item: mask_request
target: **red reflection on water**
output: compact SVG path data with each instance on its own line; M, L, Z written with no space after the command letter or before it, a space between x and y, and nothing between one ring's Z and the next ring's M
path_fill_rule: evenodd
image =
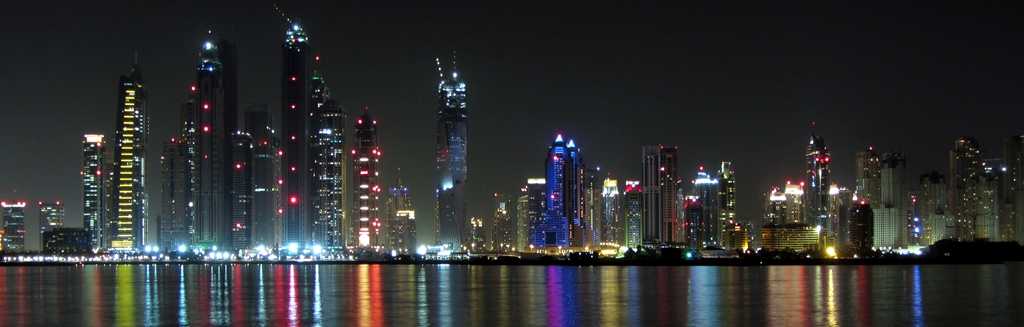
M301 319L299 309L299 300L297 280L296 269L295 265L289 265L288 298L288 326L297 326Z
M273 325L278 326L287 325L287 318L284 314L285 307L284 304L287 300L286 299L284 275L284 270L282 265L273 265L274 271L272 271L274 288L272 304L272 321L274 321Z
M798 283L797 288L799 292L798 296L799 300L799 321L806 326L812 326L812 321L810 317L810 305L808 300L810 288L808 284L807 267L803 266L797 267L798 272L798 276L795 281Z
M8 293L6 279L8 271L8 268L4 267L0 267L0 317L7 317L9 316L6 298L8 297L7 291Z
M16 275L15 292L18 299L17 302L17 312L18 312L16 325L21 326L26 325L25 319L28 315L26 299L31 297L25 294L26 274L26 268L22 266L16 269Z
M383 298L381 286L381 265L372 265L370 268L370 301L372 305L371 308L371 326L384 326L383 309Z
M198 292L198 311L197 319L205 318L212 321L212 312L210 307L211 303L210 282L210 278L211 272L207 271L198 270L198 285L199 283ZM205 267L203 268L209 269L209 267Z
M870 273L867 266L861 265L856 269L857 281L857 295L858 317L860 321L872 321L871 314L870 287Z
M232 276L232 301L231 299L232 307L232 318L231 320L234 325L239 326L244 325L244 321L246 320L245 305L243 302L245 292L245 288L243 286L243 281L241 265L233 265Z

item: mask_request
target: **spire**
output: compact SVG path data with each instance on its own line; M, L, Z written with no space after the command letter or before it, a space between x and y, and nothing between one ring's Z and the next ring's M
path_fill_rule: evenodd
M556 143L560 142L564 142L563 139L562 134L557 134L556 137L555 141Z
M572 139L570 139L567 145L568 148L574 148L575 146L574 140Z

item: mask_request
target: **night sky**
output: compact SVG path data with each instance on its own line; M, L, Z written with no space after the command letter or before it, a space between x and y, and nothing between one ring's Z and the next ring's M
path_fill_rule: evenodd
M720 160L733 160L738 180L738 208L741 219L760 219L761 193L789 178L798 180L812 120L832 150L835 180L844 186L853 184L854 152L870 144L882 151L904 151L913 185L918 174L935 169L946 172L948 151L958 135L977 136L988 158L1002 156L1002 139L1024 132L1021 105L1022 12L1014 3L935 8L934 2L844 5L759 3L661 8L622 3L583 2L562 8L549 2L515 2L516 7L467 7L447 1L448 8L417 8L405 3L372 1L341 4L304 1L281 5L289 15L301 18L322 61L331 92L351 113L366 104L378 117L387 183L399 167L412 192L422 231L433 221L433 163L437 77L432 58L457 51L460 72L468 82L470 119L468 197L471 215L489 215L492 192L516 193L527 177L541 176L547 147L558 129L574 138L589 165L599 165L619 179L638 179L642 144L675 144L681 149L680 175L689 180L700 162L715 167ZM249 1L232 6L220 1L87 1L6 4L0 24L3 46L0 68L0 141L0 199L58 199L67 202L68 225L81 226L81 134L113 134L117 75L126 73L137 50L148 92L152 123L147 172L151 215L159 214L159 144L178 128L180 107L194 73L196 54L207 30L238 44L240 107L255 103L278 108L284 24L269 1ZM28 211L30 232L35 230L35 206Z

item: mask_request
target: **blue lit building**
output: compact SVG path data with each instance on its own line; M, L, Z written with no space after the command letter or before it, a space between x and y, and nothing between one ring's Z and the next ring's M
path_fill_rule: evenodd
M545 165L546 179L546 187L545 212L535 228L531 240L531 244L537 247L565 247L570 246L571 234L573 230L579 230L582 223L580 214L583 176L584 169L580 152L573 140L565 141L560 133L549 149Z
M460 246L466 233L466 210L464 194L467 175L467 151L468 143L466 89L466 83L460 78L453 57L451 69L447 72L443 69L439 59L435 59L440 79L437 92L438 102L436 140L436 167L438 182L436 191L437 205L437 216L435 230L437 243L450 245L454 248Z

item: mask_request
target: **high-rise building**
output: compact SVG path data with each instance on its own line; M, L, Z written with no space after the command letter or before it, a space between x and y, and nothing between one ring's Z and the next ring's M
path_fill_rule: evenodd
M599 166L593 169L589 168L585 170L585 177L581 201L581 220L580 232L575 243L581 246L596 246L603 242L601 235L604 220L603 189L603 180L600 176L600 172L601 168Z
M850 208L854 197L854 192L844 187L841 187L834 183L830 188L829 195L830 195L829 204L829 218L828 222L822 229L823 240L826 246L834 246L848 243L848 232Z
M881 193L881 158L878 153L874 150L873 146L869 146L866 151L861 151L856 153L856 188L855 192L858 198L868 201L870 203L878 197Z
M805 208L803 204L805 202L804 191L805 182L801 182L798 184L792 184L787 180L784 192L786 199L786 221L783 223L803 223L805 220Z
M949 205L953 215L955 230L953 237L959 240L973 240L975 236L975 226L978 219L979 195L979 187L983 174L982 153L979 143L972 137L960 137L954 143L954 148L950 151L949 158L950 162L948 180L949 186L947 190L951 199Z
M780 224L788 221L787 218L788 213L787 208L787 197L786 193L777 187L773 187L769 192L765 193L765 206L762 224Z
M383 246L381 235L384 226L380 214L379 202L382 188L379 182L382 152L380 148L378 139L377 122L370 114L368 108L364 107L364 113L356 119L354 144L352 149L354 202L353 211L356 227L357 245L363 247L374 247ZM295 198L288 198L292 202L299 201Z
M494 205L491 223L491 236L490 241L492 250L500 252L510 252L515 246L515 223L512 216L512 203L507 197L500 193L494 193Z
M146 220L145 166L146 154L146 144L149 131L146 100L146 93L143 87L141 73L137 64L132 66L128 74L120 77L118 88L118 100L115 133L114 176L116 195L111 195L115 200L115 215L112 220L112 225L116 226L111 232L110 247L116 250L132 250L141 248L144 242L143 238L144 224Z
M641 185L643 201L642 211L643 219L643 244L659 244L672 242L677 218L677 205L676 192L679 186L678 169L678 148L674 146L655 145L655 146L642 146L642 168Z
M4 201L0 203L0 209L2 209L3 227L4 231L2 241L2 249L6 252L22 252L26 250L25 245L25 211L26 203L21 201L17 202L8 202Z
M947 185L944 175L936 171L931 172L920 176L920 190L918 204L920 208L921 218L924 222L924 232L922 236L922 244L929 245L939 240L946 239L953 237L955 230L955 226L951 216L948 211L948 205Z
M572 245L571 241L575 239L572 234L581 232L582 222L580 217L584 175L584 168L580 152L572 139L566 143L560 133L550 147L546 160L546 195L545 212L541 221L535 228L531 241L534 246L545 247L564 247Z
M715 176L705 171L704 166L700 165L698 169L696 177L693 181L693 194L698 200L698 202L703 211L700 217L700 222L703 226L699 235L701 235L700 239L696 240L703 247L720 247L725 224L719 216L721 212L720 194L721 187L719 179ZM694 240L691 237L688 243L693 244Z
M400 169L393 185L388 188L388 192L385 204L385 220L384 224L387 229L386 238L387 236L387 249L395 250L400 253L414 251L416 246L416 217L412 202L411 193L409 189L400 179Z
M929 245L923 243L925 228L922 212L923 202L921 202L920 194L916 192L911 192L909 195L908 211L909 215L906 224L906 245L911 246Z
M293 22L287 29L282 49L283 53L281 127L281 151L282 171L279 179L283 204L281 208L282 216L282 243L287 246L304 245L311 240L313 214L312 210L311 157L310 150L312 102L312 58L309 37L299 23Z
M104 162L106 161L104 136L99 134L84 134L83 139L83 164L81 174L83 181L83 228L89 233L91 247L95 249L103 247L103 237L105 228L105 200L108 195L104 183Z
M717 174L719 182L719 213L718 218L721 222L723 226L730 227L722 229L722 235L718 237L725 240L725 235L738 233L738 230L734 227L738 224L742 225L736 218L736 186L735 173L732 167L732 163L728 161L723 161Z
M902 153L884 153L881 160L881 192L879 198L874 201L882 203L874 205L873 214L874 227L873 234L874 248L891 248L902 247L906 245L906 238L907 194L905 188L905 179L906 161Z
M978 206L977 211L978 215L975 225L975 238L996 241L1002 240L1001 230L1005 225L1006 215L999 209L1004 209L1002 205L1001 196L1003 189L1002 185L1005 181L1005 166L1000 159L989 159L983 161L983 172L979 179L978 188Z
M45 253L58 254L88 254L92 251L91 234L87 231L80 228L71 228L61 227L46 231L42 235L42 249Z
M161 169L161 188L162 192L160 216L157 222L159 227L159 246L168 249L176 248L180 245L186 245L191 242L192 234L192 224L187 218L185 213L189 208L189 203L192 199L186 198L187 190L186 186L187 166L183 138L172 138L164 143L160 159Z
M624 244L625 227L622 215L622 204L617 180L609 178L603 179L602 190L602 216L603 220L601 226L601 241L605 243L619 244L620 245Z
M237 75L236 51L234 45L224 40L217 40L210 34L200 48L196 70L196 81L191 95L194 100L195 108L192 112L194 124L198 130L194 135L194 144L196 153L194 194L195 222L193 241L201 246L208 247L218 246L222 249L232 248L233 210L234 201L233 194L235 164L233 156L234 133L238 130Z
M257 246L261 245L276 248L282 245L281 238L282 233L281 214L279 210L281 206L280 185L281 163L279 153L283 154L283 150L279 150L280 142L273 126L269 109L264 105L256 105L248 108L244 114L244 132L252 136L253 142L252 161L250 169L252 176L252 221L251 226L252 244Z
M638 248L642 243L643 219L642 210L643 200L642 193L642 188L639 181L633 180L626 180L624 185L623 196L622 214L625 225L624 232L625 230L624 245L630 248Z
M831 185L831 158L830 153L823 138L812 134L806 151L805 158L807 168L806 173L807 181L804 185L805 212L804 223L813 226L824 226L828 221L829 196L828 192Z
M1006 178L1007 180L1006 185L1007 189L1004 195L1004 204L1008 204L1009 208L1007 215L1012 222L1013 231L1006 231L1007 236L1012 236L1019 244L1024 244L1024 135L1017 135L1009 138L1005 141L1004 148L1004 162L1007 167Z
M52 202L46 201L41 201L37 203L38 211L38 218L40 234L44 233L48 231L63 227L65 223L65 212L63 203L59 201Z
M706 215L709 212L704 207L699 196L687 196L684 200L684 204L683 209L685 213L683 225L685 226L684 235L685 245L691 248L698 249L702 249L710 245L707 240L710 238L709 233L711 224Z
M319 71L313 70L313 121L311 149L313 175L312 180L314 193L313 206L313 242L326 247L337 247L345 245L348 234L346 213L347 208L345 196L347 188L345 184L348 180L347 165L344 154L345 150L345 126L347 119L347 114L331 97L323 77ZM319 65L319 56L314 59Z
M805 251L814 250L819 248L819 234L816 227L801 223L795 223L793 224L771 225L762 226L761 231L761 245L763 249L772 250L790 250L800 252Z
M250 248L252 244L253 184L253 163L254 141L250 134L241 131L234 133L232 148L233 168L230 191L231 201L231 224L230 228L231 238L231 248L238 249Z
M865 200L860 200L851 207L849 231L850 249L855 254L864 255L871 252L874 243L873 236L874 227L873 216L873 211L871 205Z
M438 182L436 190L437 202L437 242L456 248L462 245L462 237L467 234L467 219L465 199L465 185L467 177L468 135L467 123L468 115L466 97L467 93L466 84L459 76L453 55L451 66L448 71L443 68L439 59L435 59L439 76L437 95L438 99L435 158Z
M526 250L532 245L531 238L537 225L541 223L545 211L546 195L546 180L543 178L528 178L526 186L521 189L522 193L519 198L517 205L517 248L521 250Z

